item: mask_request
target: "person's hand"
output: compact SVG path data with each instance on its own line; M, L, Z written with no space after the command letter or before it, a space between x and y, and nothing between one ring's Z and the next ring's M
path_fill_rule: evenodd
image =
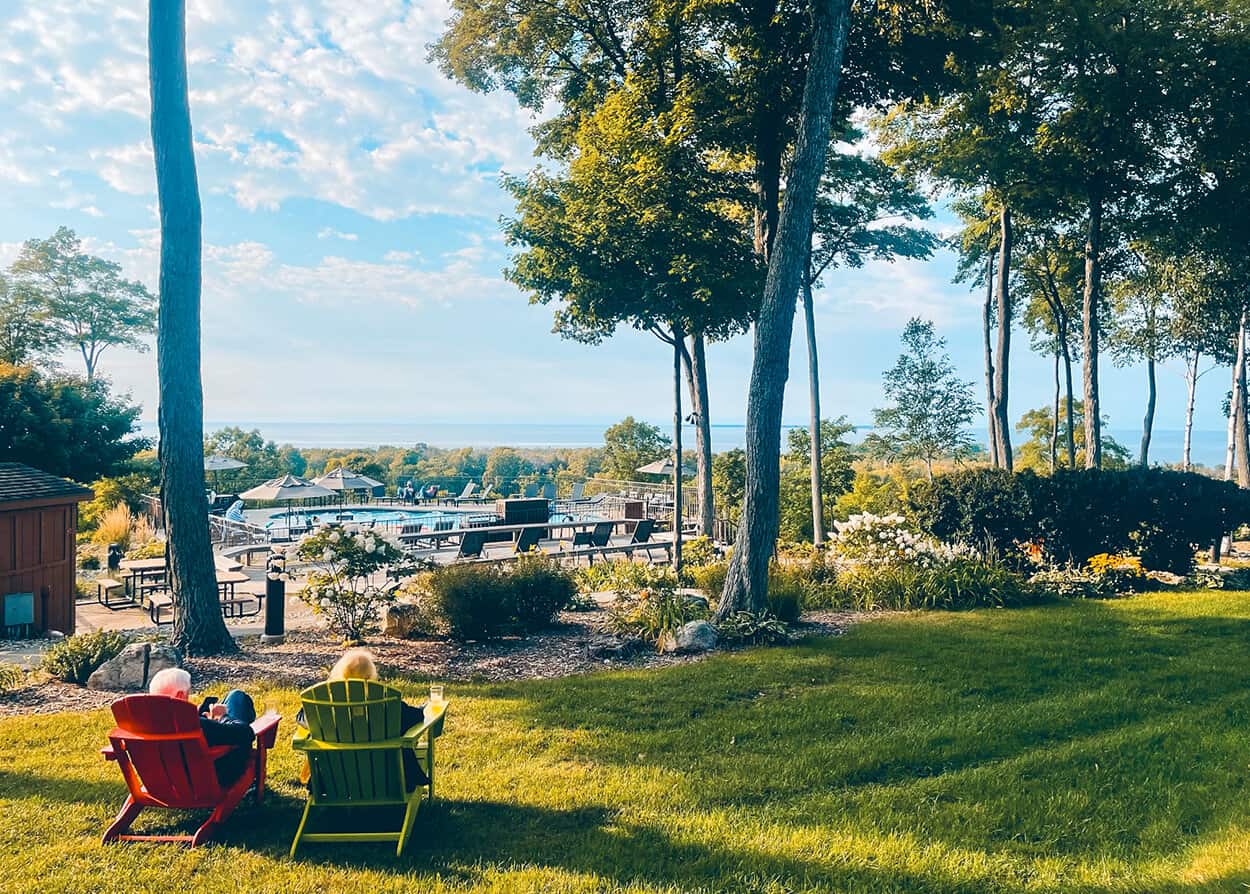
M227 716L227 709L225 705L218 703L216 703L209 708L208 715L209 719L220 721Z

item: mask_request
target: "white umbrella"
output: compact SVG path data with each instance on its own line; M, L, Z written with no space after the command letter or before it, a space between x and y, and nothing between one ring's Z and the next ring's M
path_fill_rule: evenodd
M340 467L314 480L315 484L340 493L340 506L342 502L342 494L348 491L366 490L371 492L373 488L382 486L382 482L377 481L367 476Z
M290 504L295 501L334 496L335 492L299 477L288 474L280 478L276 478L243 492L239 496L246 500L281 502L286 503L289 524Z
M636 468L635 471L641 473L659 475L667 477L671 477L674 470L674 465L671 457L670 456ZM695 474L695 470L684 464L682 465L682 476L686 476Z
M205 458L204 465L205 471L210 471L215 472L242 469L247 467L247 464L228 456L220 455L212 455Z

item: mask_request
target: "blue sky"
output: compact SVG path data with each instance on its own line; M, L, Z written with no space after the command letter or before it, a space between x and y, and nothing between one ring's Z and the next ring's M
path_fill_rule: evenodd
M192 105L205 222L204 371L206 418L217 420L609 422L628 414L659 421L671 418L668 356L655 337L628 331L595 348L570 343L550 334L550 310L529 305L500 275L507 259L497 220L510 209L498 175L531 167L530 119L504 94L481 96L446 81L424 58L448 13L442 0L294 3L253 0L189 0L188 29ZM0 17L0 264L12 260L22 240L71 225L94 252L121 261L130 275L155 287L158 238L148 121L145 3L90 0L8 0ZM833 271L817 300L825 413L867 423L881 396L880 376L897 355L898 333L911 314L935 320L962 372L982 394L977 296L950 282L954 259L945 255L927 263L875 264L859 271ZM747 337L710 348L711 402L715 423L741 423L752 355ZM102 372L143 404L145 419L156 417L154 354L109 351ZM1012 365L1012 414L1049 402L1050 362L1029 354L1021 333ZM1114 429L1139 425L1143 371L1106 365L1103 396ZM1201 381L1197 428L1219 430L1226 372L1216 370ZM1178 371L1160 373L1159 428L1181 427L1185 391ZM785 419L806 419L805 347L797 329Z

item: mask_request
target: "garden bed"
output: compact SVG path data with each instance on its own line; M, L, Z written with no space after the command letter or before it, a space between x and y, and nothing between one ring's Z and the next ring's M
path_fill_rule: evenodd
M556 627L532 636L463 643L445 639L404 640L378 636L367 644L377 657L383 675L448 681L467 680L491 682L562 677L610 668L647 668L667 666L698 660L700 655L659 654L647 645L616 651L613 640L599 632L604 611L562 613ZM321 679L343 650L339 640L323 629L292 631L282 645L261 645L258 636L240 637L240 653L227 656L187 660L197 693L257 681L299 689ZM56 681L48 681L0 694L0 717L104 707L118 697L118 692L99 692ZM855 612L820 611L809 614L792 630L796 637L839 635L860 617Z

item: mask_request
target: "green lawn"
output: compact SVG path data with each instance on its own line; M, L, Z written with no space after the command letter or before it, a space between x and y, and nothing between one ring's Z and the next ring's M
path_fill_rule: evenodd
M276 791L262 808L242 807L217 845L194 851L166 845L100 845L97 838L124 795L119 774L96 755L110 723L106 712L0 720L0 889L7 891L679 891L1242 891L1250 885L1250 593L1200 592L1012 610L886 617L860 625L845 637L791 648L754 650L664 671L613 673L556 681L448 687L453 702L441 753L441 801L422 815L406 857L396 860L390 846L309 845L293 863L285 857L302 803L286 725L270 769ZM279 700L287 717L295 714L294 692L261 693ZM159 815L148 813L139 824L161 825Z

